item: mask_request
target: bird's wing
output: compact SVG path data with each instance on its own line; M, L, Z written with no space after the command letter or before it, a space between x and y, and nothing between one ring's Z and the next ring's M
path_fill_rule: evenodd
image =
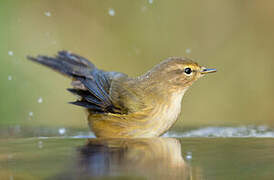
M70 102L73 104L84 107L95 113L103 113L105 112L121 114L126 114L137 111L145 107L143 96L143 92L134 81L125 74L117 72L106 72L102 70L97 69L90 61L85 58L75 54L65 51L61 51L54 57L43 56L33 57L28 57L28 59L38 63L44 65L73 79L72 84L73 88L68 89L68 91L76 95L80 96L80 99L74 102Z
M148 107L145 100L144 93L143 89L139 86L138 85L135 80L127 78L122 79L122 78L118 79L114 79L111 84L110 89L110 96L114 106L121 110L122 114L127 114L137 112L143 109Z
M92 76L94 78L76 77L76 81L78 81L87 89L85 90L78 89L79 92L75 92L74 94L76 94L82 97L81 101L72 102L72 104L83 106L94 112L98 113L102 112L106 112L122 114L122 110L121 107L115 106L115 104L112 99L110 93L110 89L112 84L114 80L122 79L126 79L129 77L128 76L122 73L116 72L107 72L100 70L97 69L93 71ZM93 106L95 105L100 109L95 109L92 107L88 107L91 105ZM73 89L68 89L70 92L75 91L77 87ZM82 94L83 90L87 94Z
M116 113L121 113L120 107L116 108L110 96L110 88L113 80L125 79L128 77L125 74L116 72L106 72L98 69L89 61L85 58L65 51L60 51L56 57L41 56L35 57L28 57L28 59L46 66L54 70L72 78L73 80L72 84L74 88L68 89L68 91L81 97L81 99L70 103L81 106L88 108L91 111L97 113L107 112Z

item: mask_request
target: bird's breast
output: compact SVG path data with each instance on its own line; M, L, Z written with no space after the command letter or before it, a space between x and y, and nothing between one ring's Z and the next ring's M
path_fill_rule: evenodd
M157 105L156 106L154 110L153 114L151 118L152 123L154 127L152 133L158 136L162 134L168 130L176 121L181 111L181 102L183 97L186 90L182 91L184 92L174 93L168 98L170 99L161 104Z

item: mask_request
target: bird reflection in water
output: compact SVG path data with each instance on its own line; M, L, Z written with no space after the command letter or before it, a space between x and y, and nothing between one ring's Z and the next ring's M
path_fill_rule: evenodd
M122 177L137 177L153 179L165 179L169 178L174 179L189 179L190 175L190 169L182 157L181 152L181 144L177 139L171 138L158 138L136 139L102 139L89 139L87 144L79 149L78 157L79 161L76 174L80 175L80 178L85 178L83 179L94 177L98 178L103 177L121 176Z

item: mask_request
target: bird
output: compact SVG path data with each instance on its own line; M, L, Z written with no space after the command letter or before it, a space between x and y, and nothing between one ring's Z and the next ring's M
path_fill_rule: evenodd
M88 113L88 125L97 138L142 138L157 137L162 135L168 131L174 124L178 118L181 111L181 105L182 99L185 93L192 84L201 77L210 73L216 72L216 69L209 69L199 65L194 61L185 57L169 57L153 67L144 74L136 77L130 77L126 74L120 72L110 71L106 71L99 69L91 62L85 58L69 51L59 51L54 57L49 56L39 55L37 57L27 56L27 59L48 67L72 79L71 86L73 87L66 90L79 97L78 100L69 103L84 107Z

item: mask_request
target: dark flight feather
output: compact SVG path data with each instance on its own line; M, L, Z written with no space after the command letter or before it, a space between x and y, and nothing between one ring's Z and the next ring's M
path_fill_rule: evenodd
M86 101L76 101L74 102L70 102L68 103L76 105L81 106L94 111L95 112L104 112L103 109L102 109L99 107Z
M70 92L81 97L82 99L87 101L102 108L106 108L102 102L97 98L91 94L90 93L89 91L81 90L70 88L68 89L66 89Z
M115 108L111 100L109 92L111 84L113 78L119 76L127 76L123 74L116 72L107 72L97 69L91 62L84 58L75 54L70 53L66 51L60 51L57 56L53 57L44 56L32 57L26 57L30 60L39 63L65 75L70 77L77 81L81 82L86 89L87 90L77 89L77 86L72 89L68 89L68 91L81 97L81 101L72 102L70 103L76 105L85 107L92 111L97 112L115 112L119 113L119 108Z

